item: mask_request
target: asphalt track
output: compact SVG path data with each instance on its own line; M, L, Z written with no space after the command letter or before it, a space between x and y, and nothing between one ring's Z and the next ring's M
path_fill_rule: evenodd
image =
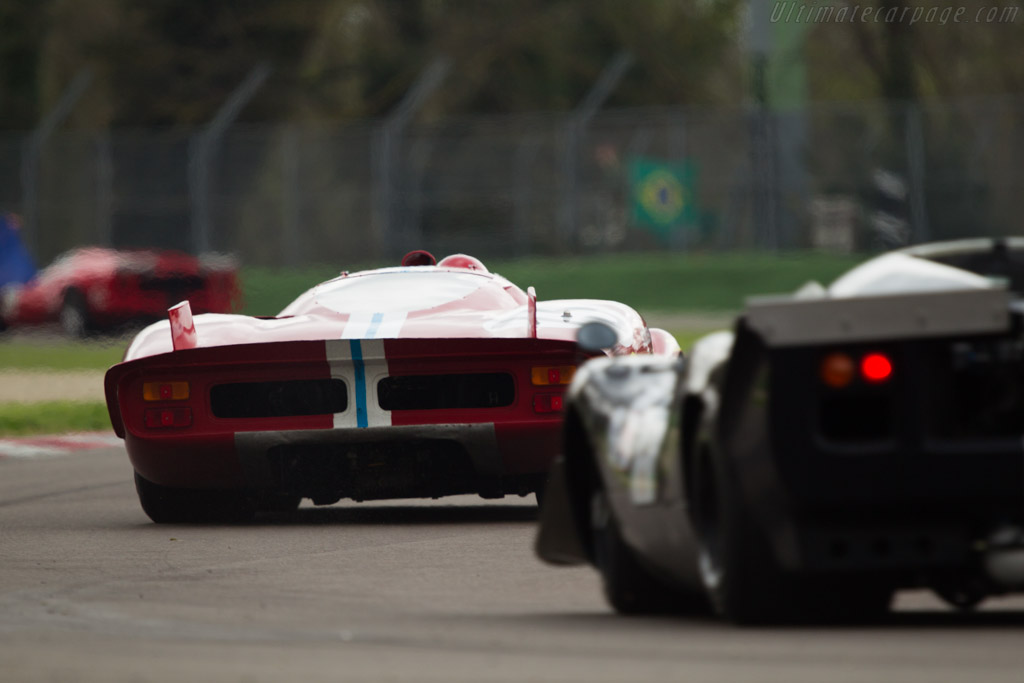
M491 504L469 496L434 502L338 505L237 527L153 525L139 510L124 450L113 448L54 457L0 459L0 680L5 681L483 681L778 681L788 683L850 681L1024 681L1024 599L989 602L981 612L964 615L949 611L923 593L901 596L898 612L882 623L861 627L738 629L707 619L621 618L604 605L595 573L588 569L557 569L541 564L532 553L535 506L519 498Z

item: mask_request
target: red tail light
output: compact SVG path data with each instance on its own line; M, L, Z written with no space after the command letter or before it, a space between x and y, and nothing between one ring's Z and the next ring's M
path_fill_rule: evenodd
M538 394L534 396L534 410L538 413L553 413L560 412L563 407L563 396L560 394Z
M848 385L853 381L856 371L854 360L846 353L837 352L830 354L823 359L820 368L820 377L825 384L835 389L839 389Z
M880 383L886 381L891 377L893 369L891 361L885 354L879 353L869 353L862 358L860 366L861 374L866 381L872 383Z
M192 413L190 408L184 407L174 407L172 408L148 408L145 412L145 427L152 428L185 427L192 425Z

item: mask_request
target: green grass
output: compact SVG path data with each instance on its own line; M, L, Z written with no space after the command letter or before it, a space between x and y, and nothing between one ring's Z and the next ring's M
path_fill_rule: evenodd
M792 292L809 280L817 280L826 284L851 267L863 260L862 256L845 256L808 252L779 253L671 253L607 255L559 259L487 260L488 267L522 287L535 286L539 299L590 298L618 300L642 311L737 311L748 295ZM305 270L286 270L251 267L243 268L242 277L246 303L244 313L251 315L275 315L298 295L316 283L333 277L346 267L357 271L358 265L340 264L336 267L318 267Z
M493 269L522 287L533 284L540 299L563 298L592 298L618 300L642 311L735 311L742 308L745 297L754 294L786 293L794 291L809 280L819 280L825 285L863 258L809 253L766 253L682 254L667 253L663 254L632 254L593 257L585 259L495 262Z
M682 329L676 328L668 330L675 338L684 352L688 351L696 340L710 333L726 329L732 329L725 326L720 327L691 329Z
M52 434L83 431L109 431L111 427L105 403L94 402L51 401L36 403L0 403L0 436L21 436L35 434Z
M61 339L29 338L19 338L0 342L0 368L65 370L80 369L105 369L121 360L127 341L123 339L96 341L70 341Z

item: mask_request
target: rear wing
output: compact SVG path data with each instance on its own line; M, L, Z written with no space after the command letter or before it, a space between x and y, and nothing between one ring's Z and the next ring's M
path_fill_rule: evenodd
M760 335L769 347L799 346L812 344L936 337L952 335L995 334L1010 331L1012 293L1002 289L975 289L864 297L803 299L790 296L763 296L748 298L745 315L748 326Z

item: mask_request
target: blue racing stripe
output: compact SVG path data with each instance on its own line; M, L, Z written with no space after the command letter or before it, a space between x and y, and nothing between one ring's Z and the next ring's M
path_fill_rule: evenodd
M383 319L384 315L381 311L373 314L366 336L369 339L373 339Z
M354 339L350 341L351 353L355 378L356 417L358 429L368 427L367 405L365 371L360 342Z

